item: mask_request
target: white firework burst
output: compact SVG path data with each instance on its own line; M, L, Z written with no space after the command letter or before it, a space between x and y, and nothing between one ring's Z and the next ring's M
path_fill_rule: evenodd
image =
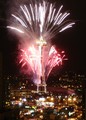
M66 20L66 19L70 14L71 13L67 12L62 13L62 11L63 5L60 6L59 9L56 8L54 4L44 1L36 1L34 2L28 2L28 6L26 3L26 5L24 4L19 6L19 13L17 9L17 11L14 11L16 12L10 15L14 18L14 20L17 22L13 22L13 24L7 26L7 28L9 28L25 35L28 35L28 38L35 39L39 39L42 35L42 38L46 40L46 41L52 39L57 33L62 32L67 29L71 27L76 23L70 20Z

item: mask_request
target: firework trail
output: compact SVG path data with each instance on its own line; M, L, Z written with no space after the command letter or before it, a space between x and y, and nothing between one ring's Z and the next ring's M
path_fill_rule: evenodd
M64 60L68 60L67 59L65 56L64 51L59 52L59 51L56 50L54 46L52 46L49 50L48 48L46 52L46 47L43 48L43 52L41 55L41 49L39 49L39 47L30 46L29 48L25 50L26 49L21 49L22 55L21 53L20 62L22 65L23 68L26 64L28 66L28 70L29 72L32 71L34 75L34 81L36 84L40 84L41 82L40 77L45 77L43 78L41 78L45 80L46 77L46 80L47 79L49 75L53 68L57 65L57 66L62 65L62 61Z
M41 82L40 79L42 76L45 77L46 61L48 59L49 49L50 51L50 47L49 44L46 48L46 41L40 40L39 42L39 39L36 43L36 44L35 46L33 42L33 45L30 46L24 49L21 49L22 54L21 52L19 59L20 59L20 62L18 63L22 63L22 67L26 66L27 64L28 70L29 72L33 72L34 77L34 81L36 84Z
M60 52L56 51L55 47L51 45L49 45L50 41L57 33L62 32L67 29L73 26L75 23L70 20L66 20L66 19L70 14L71 13L67 12L62 13L62 11L63 5L60 6L59 9L55 8L55 5L51 3L44 1L32 1L28 3L30 4L24 4L19 6L19 12L18 10L13 14L11 14L11 18L12 17L14 21L7 26L7 28L12 30L16 32L17 34L25 37L26 35L27 39L27 43L28 45L31 39L32 43L33 44L28 47L28 48L26 47L21 49L22 52L20 60L20 63L22 63L22 67L26 65L26 63L28 67L28 71L32 70L34 77L34 83L38 84L42 83L41 82L40 78L44 79L48 77L53 68L57 65L60 65L65 58L64 52L63 51L59 53Z
M13 24L6 27L9 28L13 30L14 32L14 30L19 33L26 35L28 38L29 39L33 40L38 39L42 36L44 40L47 40L45 41L52 39L57 33L62 32L67 29L71 27L75 24L75 23L70 20L66 20L66 19L70 14L71 13L67 12L62 13L62 11L61 13L63 6L62 4L59 9L58 9L54 7L56 6L51 3L44 1L38 1L40 2L34 1L36 2L32 1L27 5L21 5L19 6L20 10L19 8L19 14L17 9L14 14L11 14L11 15L15 21L12 23L10 24Z

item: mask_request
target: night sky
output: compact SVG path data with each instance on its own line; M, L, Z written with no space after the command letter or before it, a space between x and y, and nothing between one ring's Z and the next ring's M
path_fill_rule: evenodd
M59 5L63 4L64 8L63 6L64 11L68 10L70 12L70 16L76 23L73 27L69 29L64 31L64 32L57 35L55 37L53 41L53 43L55 43L57 47L58 48L65 51L65 53L68 59L69 60L64 62L62 70L71 70L73 71L82 73L86 73L86 46L85 41L86 43L85 36L86 36L85 29L86 20L85 18L86 16L85 0L81 1L83 0L51 0L58 2ZM5 27L7 24L5 20L7 19L7 15L6 10L7 12L8 2L5 0L1 0L0 3L0 21L1 19L0 26L0 50L2 54L3 62L3 70L8 73L12 73L13 74L18 72L19 70L19 68L16 63L17 52L18 42L18 38L14 35L13 35L7 31Z

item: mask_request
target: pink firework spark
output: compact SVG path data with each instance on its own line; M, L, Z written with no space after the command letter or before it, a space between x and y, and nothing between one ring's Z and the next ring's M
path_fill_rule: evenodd
M62 65L63 60L67 60L67 58L65 58L65 56L64 51L58 52L60 51L56 51L55 47L53 45L50 49L48 58L46 66L48 67L47 75L48 77L50 73L53 68L58 65L58 66L61 65Z
M43 53L41 54L39 47L37 47L31 46L33 47L29 47L27 50L21 49L22 53L21 56L20 63L22 63L22 67L25 67L23 66L27 65L30 72L31 70L33 73L34 78L34 82L37 84L40 84L41 83L41 79L39 79L43 76L45 78L47 78L51 72L51 71L54 67L58 65L62 65L62 61L65 60L65 56L64 51L60 51L62 52L60 53L57 51L56 50L54 46L53 45L47 53L46 54L45 49L43 49Z

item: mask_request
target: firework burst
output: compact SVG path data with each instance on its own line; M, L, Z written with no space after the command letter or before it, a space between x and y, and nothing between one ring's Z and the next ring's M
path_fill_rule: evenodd
M18 10L14 12L16 13L11 14L12 18L15 20L11 25L7 26L7 28L12 29L14 32L14 30L19 33L26 35L28 38L29 39L33 40L38 39L42 36L44 40L47 40L45 41L52 39L57 33L62 32L67 29L71 27L75 24L75 23L70 20L66 20L67 18L70 14L71 13L67 12L62 13L62 11L63 5L60 6L59 9L55 8L55 7L56 6L51 3L44 1L38 1L40 2L34 1L36 2L31 1L28 5L20 5L19 8L19 13L17 12Z
M62 5L57 9L54 4L41 0L43 1L32 1L27 4L19 5L19 10L15 11L15 13L12 13L11 16L13 19L13 21L6 27L9 29L14 31L19 35L23 36L26 38L27 36L27 41L26 39L27 44L30 44L29 47L28 48L26 47L21 49L22 53L20 56L21 56L20 63L22 63L22 67L26 65L26 63L28 67L28 71L32 71L33 73L34 79L34 83L39 84L41 83L41 77L45 82L45 78L47 78L52 70L56 65L60 65L65 58L65 55L63 50L62 52L56 51L56 50L54 46L50 45L50 41L57 33L62 32L67 29L73 26L75 23L70 20L66 20L67 18L70 14L71 13L67 12L62 13L62 11L63 5ZM32 43L31 45L30 42L31 39Z
M42 49L39 49L39 47L30 46L29 48L25 50L23 49L21 49L22 54L21 55L20 63L22 63L22 67L24 67L26 64L28 68L29 73L31 71L32 71L34 76L34 81L36 84L39 83L37 84L41 83L40 77L42 77L42 76L47 79L52 69L56 66L62 65L62 61L65 60L67 60L65 56L64 51L59 52L59 51L56 50L54 46L51 47L49 51L44 48L43 51L43 52L42 54L40 50Z

